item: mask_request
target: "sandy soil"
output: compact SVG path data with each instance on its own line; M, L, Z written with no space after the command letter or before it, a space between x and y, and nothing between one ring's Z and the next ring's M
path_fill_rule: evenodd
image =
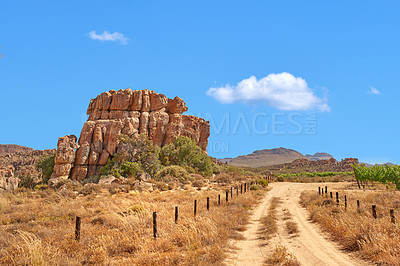
M277 246L283 246L303 265L368 265L368 263L357 258L342 250L333 242L329 240L329 236L321 231L317 224L311 223L308 218L308 213L299 203L299 198L302 191L307 190L314 190L317 194L318 187L327 185L329 190L345 186L349 184L343 183L271 183L270 190L260 204L254 210L247 228L243 233L244 240L236 240L231 243L234 247L229 253L228 259L225 262L226 265L263 265L265 260ZM264 240L259 233L261 227L260 218L268 214L269 203L273 197L279 197L282 202L277 208L277 218L278 232L275 237L269 240ZM291 220L297 224L299 231L296 235L290 235L285 228L286 224L285 215L288 211L292 216Z

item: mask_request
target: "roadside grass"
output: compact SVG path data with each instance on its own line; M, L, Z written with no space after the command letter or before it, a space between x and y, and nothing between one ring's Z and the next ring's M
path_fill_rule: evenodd
M279 205L281 203L281 199L278 197L273 197L270 204L267 215L262 217L260 220L263 226L261 228L259 232L261 236L261 238L266 239L271 239L277 233L278 229L277 224L276 209Z
M272 254L265 262L266 265L270 265L287 266L300 266L300 264L297 260L292 254L288 252L286 248L282 246L277 246L279 247L276 247Z
M319 196L318 193L307 191L302 193L301 198L301 202L309 211L311 220L318 223L325 231L329 232L333 239L341 244L345 250L357 252L363 258L378 264L387 265L400 265L400 231L399 220L396 224L392 224L390 219L389 210L394 208L396 219L400 206L400 191L339 191L340 199L340 206L335 205L337 200ZM373 219L371 205L376 205L377 213L377 219ZM344 209L343 195L347 195L348 207ZM360 209L357 208L357 200L360 200Z
M240 238L237 232L242 231L247 223L251 207L261 199L266 190L252 191L229 199L229 203L225 202L225 187L209 188L202 190L193 189L178 191L159 191L138 193L122 187L90 184L76 191L66 188L55 190L49 189L37 191L0 192L0 265L80 265L84 264L107 265L111 264L116 265L220 265L225 256L229 238ZM82 216L81 239L78 243L74 239L75 216ZM152 232L152 212L157 210L159 238L154 239ZM174 222L174 207L179 205L179 215L178 224ZM197 217L193 212L193 203L196 198L198 203ZM206 211L206 197L210 197L210 210ZM218 206L218 194L221 194L221 206Z

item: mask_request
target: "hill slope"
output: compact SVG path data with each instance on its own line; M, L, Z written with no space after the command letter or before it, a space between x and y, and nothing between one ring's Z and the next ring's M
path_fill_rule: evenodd
M34 151L34 149L28 147L16 145L14 144L0 144L0 154L12 154L24 152Z
M324 160L328 160L332 158L333 158L333 156L329 154L324 152L319 152L321 153L315 153L314 155L306 154L308 155L304 155L309 159L313 161Z
M249 167L254 167L269 166L277 164L289 163L297 159L306 159L308 158L295 150L283 148L281 148L259 150L255 151L251 154L234 158L228 163L229 165Z

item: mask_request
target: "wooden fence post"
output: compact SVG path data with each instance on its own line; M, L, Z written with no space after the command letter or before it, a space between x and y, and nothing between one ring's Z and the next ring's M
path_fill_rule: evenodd
M197 200L194 200L194 216L198 215L197 214Z
M237 185L236 188L237 196L239 196L239 187Z
M347 195L343 196L345 197L345 209L347 209Z
M209 197L207 197L207 210L209 210Z
M218 204L220 207L221 203L221 197L219 193L218 195Z
M179 213L178 206L175 206L175 223L177 224L178 223L178 219Z
M330 198L333 199L333 192L331 190L330 194Z
M395 223L394 209L390 209L390 213L391 221L394 225Z
M240 193L243 194L243 184L241 184L240 187Z
M76 216L76 220L75 233L75 239L76 241L80 241L80 236L81 222L81 218L80 216Z
M246 183L244 183L244 192L246 192Z
M320 196L321 194L321 187L318 187L318 192Z
M153 212L153 237L156 238L157 238L157 212Z
M325 195L327 195L327 186L325 186Z
M226 191L226 202L228 202L229 192L230 191Z
M230 190L231 194L231 198L233 198L233 188L232 186Z
M336 192L336 202L338 206L339 204L339 194L340 193Z
M360 212L360 202L361 201L357 200L357 211Z
M376 209L376 205L372 205L372 214L375 219L377 219Z

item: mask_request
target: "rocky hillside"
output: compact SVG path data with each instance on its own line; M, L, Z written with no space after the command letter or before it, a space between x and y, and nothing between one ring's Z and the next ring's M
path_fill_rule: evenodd
M297 159L307 159L305 156L295 150L283 148L279 148L271 149L258 150L249 155L241 156L232 159L228 164L230 165L248 167L256 167L269 166L278 164L282 164L291 162Z
M11 144L0 144L0 155L5 154L10 154L21 153L30 152L34 151L34 149L27 147Z
M171 99L162 94L147 90L136 90L126 89L124 90L104 92L91 100L87 112L89 119L84 125L78 142L76 137L71 135L60 138L58 142L53 178L69 178L79 181L87 177L99 175L101 169L118 151L119 147L118 138L120 134L130 135L134 137L144 134L156 145L161 147L174 142L179 135L190 137L206 152L210 130L209 122L201 118L182 114L188 110L184 101L178 97Z
M34 149L16 145L1 145L1 147L6 147L0 155L0 189L6 189L10 190L14 189L18 186L18 182L27 178L29 178L38 182L41 180L42 174L40 170L36 169L36 163L44 156L48 156L55 153L55 150L34 150Z
M333 156L327 153L319 152L321 153L315 153L314 155L310 155L310 154L305 155L309 160L313 161L324 160L328 160L332 158L333 158Z
M357 158L346 158L338 161L333 158L330 159L313 161L306 159L298 159L293 161L289 163L273 165L274 166L265 167L265 173L277 173L275 172L284 173L292 173L315 172L324 172L328 171L333 172L349 172L353 171L352 164L357 164L359 163Z

